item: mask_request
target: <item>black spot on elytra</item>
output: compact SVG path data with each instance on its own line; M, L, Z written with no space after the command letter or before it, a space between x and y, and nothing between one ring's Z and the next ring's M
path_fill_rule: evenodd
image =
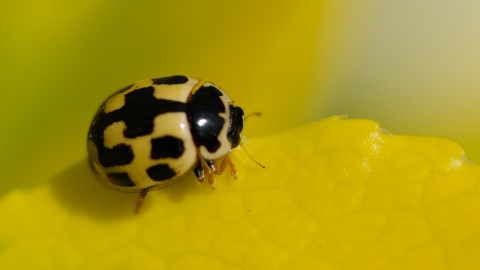
M159 78L152 79L153 83L156 84L166 84L170 85L177 84L182 84L188 82L188 77L181 75L176 75L174 76Z
M219 149L221 145L218 139L218 136L226 121L218 115L226 111L225 107L220 97L222 94L215 86L207 86L209 87L202 86L192 95L191 99L187 105L187 112L189 123L191 127L193 138L196 146L198 147L204 145L208 151L212 153Z
M130 178L128 174L128 173L123 172L121 173L111 173L107 174L107 176L112 183L118 186L124 186L128 187L135 186L135 185Z
M126 165L130 163L133 159L134 155L131 147L125 144L120 144L116 145L112 148L107 148L102 145L103 147L102 151L98 150L99 160L103 167L111 167L115 166Z
M116 122L124 121L126 127L123 133L124 137L129 138L135 138L153 133L154 118L161 114L172 112L186 112L186 104L181 102L154 98L154 87L150 86L135 90L125 95L125 105L121 108L108 113L104 112L105 102L95 117L90 129L88 138L94 143L98 150L98 158L101 165L105 167L109 167L125 165L131 163L134 157L133 152L130 146L125 144L120 144L110 148L105 147L104 142L104 132L107 127ZM171 77L162 78L165 83L171 84L183 82L181 76L174 76L172 80ZM124 91L132 86L119 90Z
M153 96L155 88L151 86L139 89L138 89L125 95L125 105L121 108L110 113L112 118L125 121L126 127L123 135L127 138L134 138L140 136L151 134L153 130L154 123L154 118L160 114L171 112L184 112L186 108L185 103L167 100L158 99Z
M176 172L171 169L168 165L164 164L158 164L147 169L147 173L152 180L157 181L163 181L168 180L172 178L176 175Z
M183 154L184 150L184 145L182 140L171 136L163 136L165 137L156 138L151 140L152 145L151 156L152 159L171 158L178 158Z

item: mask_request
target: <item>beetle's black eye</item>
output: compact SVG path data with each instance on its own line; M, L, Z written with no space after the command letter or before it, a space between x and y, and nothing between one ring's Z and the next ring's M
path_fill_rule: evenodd
M243 128L243 118L244 114L243 110L239 107L232 104L228 107L230 107L230 117L231 121L230 126L228 130L227 137L229 141L231 144L232 148L234 148L238 146L241 140L240 135Z

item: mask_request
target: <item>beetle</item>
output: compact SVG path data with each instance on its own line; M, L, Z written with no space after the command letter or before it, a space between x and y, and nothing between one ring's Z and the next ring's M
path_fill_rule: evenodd
M138 210L140 203L149 191L165 187L177 182L193 171L197 179L202 182L207 178L211 188L216 189L213 174L222 174L228 165L232 177L237 179L237 172L233 162L227 155L230 151L240 145L245 113L221 88L211 83L181 75L139 81L121 89L109 97L100 107L94 117L88 133L88 153L91 166L99 177L100 181L108 187L122 192L140 192Z

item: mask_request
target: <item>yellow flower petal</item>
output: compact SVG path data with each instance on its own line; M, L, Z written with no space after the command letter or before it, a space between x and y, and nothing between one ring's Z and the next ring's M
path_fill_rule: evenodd
M30 190L13 190L0 199L0 212L3 221L0 225L0 265L6 269L184 269L269 269L277 267L288 269L372 269L479 268L480 224L479 168L465 161L462 148L455 142L443 138L390 135L379 129L377 123L369 120L343 120L337 116L274 135L254 140L246 149L267 167L262 169L250 160L242 148L231 152L241 177L235 183L229 175L217 177L217 190L213 193L206 184L199 184L193 176L173 186L150 193L139 215L132 214L137 195L108 190L96 181L85 160L79 161L47 184Z

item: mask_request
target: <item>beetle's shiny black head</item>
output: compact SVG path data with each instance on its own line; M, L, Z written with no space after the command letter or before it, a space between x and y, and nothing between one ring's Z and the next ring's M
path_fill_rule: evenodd
M228 107L230 107L230 119L231 121L230 126L227 133L227 137L233 149L234 148L236 147L240 144L241 138L240 136L243 128L244 117L244 113L242 109L239 107L235 105L232 104Z

